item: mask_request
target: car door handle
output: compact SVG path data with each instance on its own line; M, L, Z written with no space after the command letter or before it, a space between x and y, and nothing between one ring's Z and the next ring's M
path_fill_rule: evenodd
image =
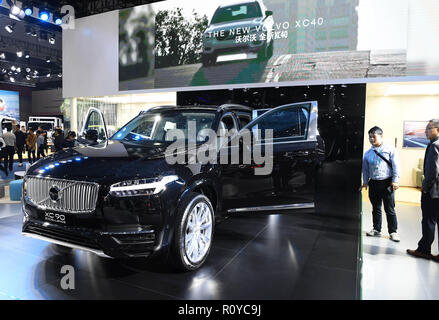
M238 165L238 168L242 169L246 168L246 165Z

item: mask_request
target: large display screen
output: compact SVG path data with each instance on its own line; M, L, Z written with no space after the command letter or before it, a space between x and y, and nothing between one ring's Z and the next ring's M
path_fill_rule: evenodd
M211 0L201 3L197 0L176 1L169 0L120 11L119 38L119 90L132 90L200 86L287 82L317 80L356 79L438 75L439 69L432 68L430 60L435 58L426 54L422 44L434 48L437 41L428 37L428 33L419 32L429 20L418 13L429 9L432 19L439 11L439 7L427 8L428 0L415 1L407 0L244 0L238 1Z
M19 93L14 91L10 91L0 90L0 116L4 116L13 118L19 121Z

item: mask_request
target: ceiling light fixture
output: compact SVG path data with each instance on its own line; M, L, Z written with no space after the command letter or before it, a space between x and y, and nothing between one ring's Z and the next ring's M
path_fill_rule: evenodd
M13 33L14 32L15 24L16 23L13 23L5 26L5 30L9 33Z
M50 13L47 9L43 7L44 8L39 8L39 18L43 21L48 21L50 17Z
M51 34L48 39L49 43L53 45L53 43L54 45L56 40L55 39L55 35L53 34Z
M0 53L0 59L5 59L6 57L4 52Z
M54 12L53 19L54 23L57 25L62 25L62 19L63 17L61 13L59 12L55 13Z
M24 3L23 6L23 8L25 15L30 16L33 14L33 7L32 3Z
M17 51L16 53L17 57L21 58L22 56L23 58L23 51L19 50L21 51Z

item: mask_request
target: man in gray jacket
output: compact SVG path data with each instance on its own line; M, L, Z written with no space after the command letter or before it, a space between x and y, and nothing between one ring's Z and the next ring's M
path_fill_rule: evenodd
M438 223L439 211L439 119L434 119L429 121L425 132L427 137L430 141L425 154L424 163L424 179L422 185L422 197L421 201L422 215L422 237L418 244L418 248L415 250L407 249L407 253L414 256L433 260L439 263L439 255L435 256L431 256L431 246L434 240L435 234L435 228Z

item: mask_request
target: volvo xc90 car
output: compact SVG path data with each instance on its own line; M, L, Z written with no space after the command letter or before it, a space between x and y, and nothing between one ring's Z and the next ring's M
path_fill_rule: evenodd
M238 105L176 107L172 106L156 107L141 113L108 139L103 115L97 109L91 109L81 134L84 145L56 153L40 160L29 168L24 178L22 204L24 215L22 230L24 235L48 241L60 246L85 250L106 257L144 257L161 252L177 267L184 270L192 270L201 266L208 256L214 235L215 223L236 212L275 211L286 209L312 208L314 204L314 169L324 154L324 148L317 131L317 101L278 106L252 121L252 108ZM247 163L241 160L236 164L189 162L171 164L166 159L167 148L178 140L168 139L167 130L178 129L188 133L188 123L193 122L197 134L194 148L200 148L206 140L201 133L207 129L212 129L214 133L222 129L235 130L235 139L247 129L255 134L247 150L270 142L273 147L273 168L267 175L255 175L259 165L254 160ZM273 139L267 142L261 132L266 129L273 129ZM222 140L220 150L233 147L228 140ZM182 140L189 139L189 133Z
M274 23L272 11L267 10L262 1L257 0L251 1L239 1L234 4L220 5L215 12L208 27L203 36L203 41L202 64L206 66L216 63L219 56L229 56L232 54L252 54L261 60L269 58L273 53L273 43L272 32Z

